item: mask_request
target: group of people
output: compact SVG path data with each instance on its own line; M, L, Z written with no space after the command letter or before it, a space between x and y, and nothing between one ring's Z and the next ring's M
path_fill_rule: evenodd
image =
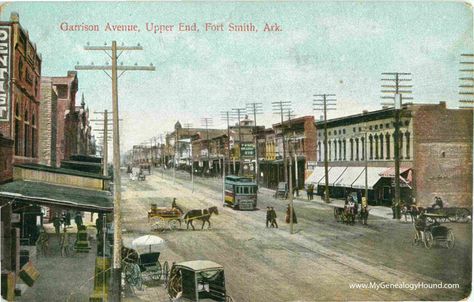
M65 229L71 225L71 213L68 211L64 213L62 213L61 217L57 214L56 213L53 219L53 225L55 229L55 233L58 235L60 234L61 226ZM76 212L74 219L76 225L78 229L83 226L82 212Z
M268 228L270 224L270 227L278 228L278 224L276 219L277 217L274 207L267 207L266 218L266 227ZM292 209L289 204L286 211L285 222L289 224L291 222L290 219L291 215L292 217L292 221L295 225L297 223L297 219L296 214L293 207Z

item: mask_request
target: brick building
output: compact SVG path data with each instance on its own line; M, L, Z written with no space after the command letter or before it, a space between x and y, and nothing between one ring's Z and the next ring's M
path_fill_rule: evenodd
M472 111L446 108L446 103L435 104L405 104L401 111L399 146L400 152L401 199L407 201L414 197L422 207L431 205L435 196L439 196L452 206L470 206L472 198ZM350 192L356 192L360 197L365 189L365 173L368 177L369 203L390 205L394 194L394 109L383 109L375 111L348 116L327 121L328 137L329 184L331 197L342 198ZM321 194L325 184L324 169L324 122L319 120L316 124L317 132L317 162L306 182L315 184ZM366 159L368 168L364 169Z
M57 95L56 126L56 166L60 166L61 161L65 159L69 159L71 155L75 154L77 152L78 118L75 102L78 85L77 73L74 71L68 71L67 76L63 77L43 77L43 81L51 82L53 88Z
M43 78L41 80L41 99L39 117L39 121L41 126L39 130L39 163L45 165L56 167L60 165L57 162L57 109L57 94L51 78Z
M38 162L38 132L39 122L38 118L40 94L41 61L41 57L37 52L36 45L30 40L28 32L22 28L19 22L19 15L16 13L12 13L9 22L0 22L0 72L2 73L0 77L0 106L0 133L6 138L14 140L14 151L13 162L18 163Z
M10 181L13 177L13 169L12 165L13 157L13 147L14 141L10 139L6 138L0 133L0 184L6 182Z
M264 186L271 188L277 187L278 183L285 181L283 157L285 152L288 159L290 154L289 150L290 148L293 163L292 178L293 184L298 186L298 188L302 188L304 184L305 172L308 162L314 162L316 159L316 129L313 116L305 116L294 118L288 121L284 121L283 124L279 123L273 125L272 129L264 130L265 136L259 139L259 154L265 149L263 159L260 164L261 175L263 174L261 181Z

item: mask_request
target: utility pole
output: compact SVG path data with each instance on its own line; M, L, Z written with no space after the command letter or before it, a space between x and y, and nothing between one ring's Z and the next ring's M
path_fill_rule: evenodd
M288 182L288 175L286 157L285 131L283 121L285 112L292 109L291 108L291 101L277 101L272 103L273 114L278 114L280 115L281 125L281 132L283 144L282 143L283 153L284 175L284 180L287 184Z
M242 147L242 143L241 124L240 119L243 113L244 115L246 111L246 109L244 108L232 108L233 114L233 116L237 118L238 123L239 147L239 171L238 175L242 176L243 174L243 165L242 150L241 145ZM234 144L235 146L235 141Z
M414 99L410 97L401 96L404 94L411 94L412 90L406 90L412 88L412 85L403 85L402 82L410 82L412 78L406 78L411 75L411 73L390 72L386 73L382 73L382 76L391 78L381 78L382 81L394 82L390 85L382 85L382 93L389 94L388 96L384 95L381 99L391 99L391 103L381 103L385 106L394 106L394 149L395 171L394 175L395 189L395 195L394 199L395 203L399 207L395 207L395 218L400 220L400 214L399 210L400 202L400 118L402 107L403 99Z
M324 117L324 158L325 180L325 184L324 199L326 203L330 203L329 194L329 189L328 166L328 145L327 122L327 111L336 110L335 106L336 104L335 94L315 94L316 99L313 102L313 110L323 111Z
M459 71L461 72L461 76L459 79L461 82L459 94L461 98L458 103L460 103L459 108L468 109L474 109L474 54L461 54L462 60L460 63L462 68Z
M192 126L192 124L190 123L185 123L184 126L187 130L187 135L189 139L189 151L190 155L189 156L190 160L191 176L192 189L192 193L194 193L194 165L192 149L192 140L190 135L190 131L189 131Z
M207 150L208 166L209 171L211 169L210 154L211 148L209 138L209 126L211 126L213 121L212 122L212 118L201 118L201 125L205 127L206 131Z
M113 113L106 110L105 110L101 112L96 111L93 113L97 114L101 114L103 115L103 119L93 119L89 121L94 122L99 122L97 123L103 122L103 174L104 176L108 176L108 146L109 140L108 142L109 135L108 131L109 131L108 127L113 125L113 123L109 123L108 119L108 115ZM120 122L123 119L119 119ZM99 135L98 138L100 138Z
M121 212L121 185L120 162L119 118L118 93L118 79L126 71L155 71L154 65L146 66L117 66L117 59L124 51L139 50L144 49L139 44L136 46L117 46L116 41L112 41L112 46L86 46L84 50L104 51L111 59L111 66L107 65L103 66L85 65L79 65L75 66L75 70L102 70L111 78L112 82L113 139L113 144L114 192L114 242L112 279L111 302L121 301L121 249L122 245ZM106 72L111 70L111 76ZM120 76L116 73L120 70ZM117 55L117 51L121 52Z
M259 183L259 172L258 141L258 134L257 118L257 114L263 114L263 107L262 103L258 102L253 102L245 104L247 105L247 110L248 112L253 114L254 120L254 126L255 148L255 179L258 186Z
M229 119L230 111L221 111L221 120L225 120L227 124L227 152L228 166L228 170L227 174L231 175L231 163L230 158L231 158L230 139L230 126Z

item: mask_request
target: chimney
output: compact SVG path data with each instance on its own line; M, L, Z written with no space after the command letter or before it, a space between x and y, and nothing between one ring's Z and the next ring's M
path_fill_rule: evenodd
M363 110L362 113L365 114L363 115L368 114L368 110Z

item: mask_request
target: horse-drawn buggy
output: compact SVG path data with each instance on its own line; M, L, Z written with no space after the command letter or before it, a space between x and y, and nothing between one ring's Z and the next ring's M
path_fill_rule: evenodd
M366 207L362 207L359 211L357 204L348 204L343 207L337 207L339 206L334 207L334 215L336 222L341 222L347 224L354 224L357 218L358 221L365 225L367 224L369 209Z
M451 229L445 226L441 225L440 221L448 219L446 215L437 214L429 213L424 213L419 216L413 223L414 229L414 234L412 242L414 246L415 245L423 244L428 249L429 249L436 244L444 244L446 248L450 249L454 247L455 242L455 238L454 234Z
M132 241L130 245L124 245L122 249L122 258L124 263L123 272L124 281L127 286L133 290L135 288L141 290L144 281L157 281L161 279L166 283L169 272L168 262L166 261L161 264L159 258L161 252L164 246L164 240L158 236L146 235Z
M178 263L173 265L170 272L169 280L167 285L168 295L172 301L216 301L229 302L233 301L226 291L224 269L221 265L212 261L204 260L196 260Z

